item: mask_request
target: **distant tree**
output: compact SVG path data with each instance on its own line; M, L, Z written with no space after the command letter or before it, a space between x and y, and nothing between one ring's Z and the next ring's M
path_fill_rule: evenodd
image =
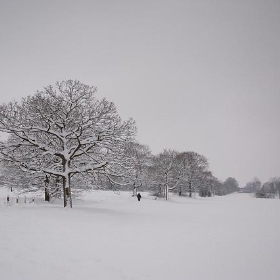
M280 177L274 177L270 179L270 182L273 187L275 192L278 191L278 195L280 200Z
M227 178L224 182L223 185L223 186L225 194L229 194L235 192L237 192L239 189L239 185L236 179L232 177Z
M262 184L260 180L256 177L254 177L251 181L247 182L244 189L245 189L246 192L250 192L254 193L260 190L262 186Z
M195 190L195 186L199 186L205 175L204 172L206 172L208 167L208 162L205 157L194 152L179 152L172 150L164 150L163 152L152 158L152 163L148 170L149 175L149 179L150 185L154 186L154 189L157 189L157 193L160 195L164 193L166 201L168 199L168 195L170 191L177 191L180 196L183 191L188 191L190 198L194 190Z
M203 197L209 197L213 195L214 195L215 190L214 189L216 185L218 179L213 176L211 171L204 171L201 176L199 182L199 195Z
M260 180L256 177L254 178L253 178L252 182L252 186L254 190L260 190L262 186L262 184Z
M273 185L272 182L265 182L260 189L256 191L256 197L259 198L274 198L275 196L275 190Z
M256 197L259 198L274 198L277 192L279 192L280 186L280 178L275 177L273 178L272 178L267 182L264 183L261 188L256 190ZM280 199L280 194L279 197Z
M213 195L219 195L219 196L223 195L223 183L215 177L213 177L212 180L212 191Z
M64 201L64 208L68 203L72 208L71 187L72 177L76 174L92 175L98 172L104 176L112 183L119 183L122 178L126 178L131 166L130 160L125 157L124 151L128 142L133 142L136 129L135 123L132 119L122 122L113 103L103 99L98 101L95 96L96 88L83 84L79 81L67 80L68 81L57 82L55 86L48 86L34 95L23 99L20 103L12 102L0 106L0 131L13 135L13 143L8 141L1 146L2 157L19 165L32 172L41 172L50 176L61 178ZM18 157L29 153L31 150L34 158L28 157ZM15 156L11 157L11 150Z
M176 164L176 158L178 154L179 153L173 150L164 150L163 152L152 158L152 164L149 169L150 183L151 184L157 188L158 188L158 193L160 196L163 190L165 198L167 201L169 198L169 190L173 190L177 187L179 183L179 179L175 176L174 168Z
M189 197L192 197L192 194L195 190L195 186L199 187L202 183L206 177L206 173L208 169L208 160L204 156L199 154L195 152L189 151L191 152L184 152L179 154L178 156L180 163L181 168L178 169L181 170L180 177L185 183L185 185L189 194Z
M151 164L152 155L150 150L148 146L146 145L141 144L137 142L131 142L126 145L125 153L132 161L134 171L132 176L133 190L133 196L136 196L139 188L147 184L147 169Z

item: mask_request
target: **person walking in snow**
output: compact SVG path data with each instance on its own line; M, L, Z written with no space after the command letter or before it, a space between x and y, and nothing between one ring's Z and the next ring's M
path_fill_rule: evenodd
M141 194L139 192L137 195L138 200L139 202L141 198Z

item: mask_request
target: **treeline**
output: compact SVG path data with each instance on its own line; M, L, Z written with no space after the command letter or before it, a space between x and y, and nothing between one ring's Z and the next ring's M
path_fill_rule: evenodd
M210 172L208 161L204 156L192 151L179 152L172 150L165 150L157 155L153 155L148 146L138 143L135 138L137 128L133 119L122 121L114 104L104 99L98 100L95 95L96 87L85 85L78 81L66 80L45 88L34 95L22 98L21 102L12 102L0 105L0 131L10 134L7 141L1 142L0 149L2 168L1 183L10 186L14 186L29 191L44 187L46 200L56 197L63 196L64 206L72 205L72 196L73 190L93 188L114 189L131 189L136 193L138 189L151 191L156 195L168 198L169 192L173 192L191 197L195 191L202 196L223 195L238 190L238 182L233 178L228 178L223 184Z
M278 193L279 199L280 197L280 177L274 177L272 178L268 181L263 183L256 177L251 180L252 181L247 182L244 188L242 188L242 192L253 193L255 194L257 198L274 198Z

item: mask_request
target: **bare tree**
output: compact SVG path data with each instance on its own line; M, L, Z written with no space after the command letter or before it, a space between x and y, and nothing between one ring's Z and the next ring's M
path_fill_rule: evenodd
M178 185L180 181L176 176L174 170L176 163L176 159L178 152L171 150L164 150L163 152L153 157L152 164L149 169L149 176L151 185L158 189L159 196L163 191L166 201L169 197L169 191L174 190Z
M189 193L189 197L192 197L192 194L195 189L195 186L201 184L201 182L205 176L204 172L206 172L208 168L208 160L204 156L199 154L195 152L184 152L179 154L181 165L181 177L187 185L187 189Z
M146 185L147 177L147 169L151 164L151 159L152 157L151 152L148 146L146 145L141 144L137 142L130 142L127 146L125 153L126 153L128 158L130 158L133 162L133 167L134 171L132 174L133 192L133 196L136 196L137 194L138 189L144 185Z
M260 190L262 185L261 181L256 177L255 176L252 180L247 183L246 184L244 190L244 191L249 192L256 192Z
M209 197L215 194L215 189L217 186L217 178L214 177L211 171L205 171L200 174L202 175L198 177L198 181L199 195L203 197Z
M179 152L172 150L164 150L163 152L153 157L152 158L152 163L148 169L149 183L152 189L157 189L157 192L160 196L163 192L167 201L169 192L170 191L177 191L180 196L184 189L189 192L189 196L191 197L194 190L195 190L195 186L200 186L201 182L205 179L206 181L205 173L208 168L208 163L207 159L203 156L197 153L193 152Z
M20 103L12 102L0 106L0 130L14 136L14 142L11 146L9 141L1 146L2 156L9 160L16 162L27 169L61 178L64 198L64 208L68 203L72 208L71 187L71 179L75 174L100 172L113 182L125 175L130 163L125 156L124 152L127 142L134 141L134 136L136 132L136 127L133 120L121 121L114 104L105 99L97 100L95 96L96 88L83 84L78 81L68 80L67 81L57 82L55 86L48 86L34 95L23 99ZM25 154L27 150L33 152L34 163L31 158L19 157L9 157L11 150L18 155Z
M269 180L269 181L273 187L274 191L277 192L278 190L278 195L280 200L280 177L274 177Z

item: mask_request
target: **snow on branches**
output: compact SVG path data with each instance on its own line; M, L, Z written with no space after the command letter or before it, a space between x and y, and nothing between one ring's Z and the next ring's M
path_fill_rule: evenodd
M53 86L49 86L31 96L24 98L19 102L12 102L0 106L0 131L11 134L11 138L1 146L1 154L4 159L15 163L29 171L33 170L61 178L63 182L64 206L68 204L72 205L71 194L71 179L74 174L101 172L111 179L119 175L124 175L129 168L130 161L126 158L124 153L127 143L133 142L136 131L136 126L133 120L122 121L117 112L115 105L105 99L99 100L95 97L96 87L85 85L78 81L68 80L66 81L58 82Z

